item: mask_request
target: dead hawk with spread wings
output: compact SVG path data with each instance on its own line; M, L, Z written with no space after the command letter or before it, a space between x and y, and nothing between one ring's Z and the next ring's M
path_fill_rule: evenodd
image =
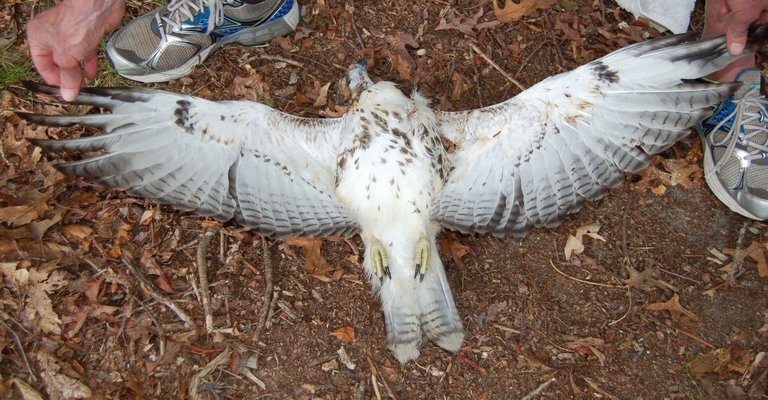
M418 92L406 97L392 82L372 82L360 62L351 68L344 79L357 99L347 114L339 118L317 119L294 117L258 103L243 101L214 102L186 95L136 88L92 88L83 90L75 102L111 109L111 113L67 116L18 114L35 123L58 126L78 124L102 127L106 135L65 140L34 140L35 144L51 152L88 152L87 158L56 165L64 174L93 177L97 182L220 220L235 220L261 234L274 237L360 234L365 246L364 267L385 315L388 347L403 364L418 357L424 335L448 351L458 352L465 334L437 249L436 234L443 227L467 233L522 234L531 227L553 227L567 214L578 210L584 201L599 199L607 189L623 183L623 171L635 172L649 164L647 153L658 153L689 133L689 129L715 104L738 88L733 84L684 83L722 68L734 59L727 52L724 38L698 41L693 33L657 39L629 46L569 72L549 78L501 104L464 112L436 112ZM747 51L768 37L768 26L752 30ZM30 83L34 91L56 94L58 89ZM447 152L441 138L455 144L455 151Z

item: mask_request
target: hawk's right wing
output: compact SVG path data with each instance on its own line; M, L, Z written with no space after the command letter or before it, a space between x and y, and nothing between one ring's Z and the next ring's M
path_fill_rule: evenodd
M214 102L190 96L155 90L132 88L86 88L74 102L108 108L113 113L63 116L17 113L23 118L42 125L65 126L76 124L99 127L106 131L106 135L64 140L32 140L47 151L92 153L80 160L56 164L57 168L68 175L95 177L97 182L109 186L127 189L130 194L150 198L220 220L236 219L239 223L262 234L280 236L348 235L357 232L357 224L334 194L336 161L339 151L342 120L300 118L283 113L259 103L244 101ZM58 89L28 82L30 90L57 95Z

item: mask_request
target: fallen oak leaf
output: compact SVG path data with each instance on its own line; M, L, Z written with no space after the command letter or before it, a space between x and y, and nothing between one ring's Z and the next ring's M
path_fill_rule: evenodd
M668 283L658 279L659 274L659 270L656 266L647 267L641 272L638 271L630 265L626 264L625 267L629 274L629 278L623 281L624 283L631 287L644 291L649 292L656 288L667 289L677 293L677 288Z
M764 278L768 277L768 261L766 261L765 252L768 247L768 242L763 244L756 241L753 241L746 249L738 249L724 248L722 253L734 257L733 261L724 267L722 268L726 270L731 268L735 265L743 265L745 258L752 258L757 264L759 276Z
M47 351L37 352L37 358L41 371L42 380L51 399L73 399L88 398L92 396L92 392L90 388L81 382L59 372L62 368L54 357L50 356Z
M386 37L387 48L383 49L385 54L403 80L411 80L415 66L415 62L406 47L418 49L420 45L412 35L402 32L397 33Z
M682 307L679 301L679 297L676 292L669 301L662 303L654 303L646 306L646 310L659 311L667 310L671 315L672 320L676 322L679 321L681 314L686 316L693 321L698 321L699 317L692 312Z
M475 35L475 30L491 28L499 24L499 21L490 21L482 23L478 23L479 19L484 15L484 11L482 7L471 17L458 16L448 21L444 18L441 18L440 22L434 30L443 30L456 29L463 33L471 35Z
M582 254L585 248L583 242L583 235L606 242L605 238L597 234L601 226L597 223L592 223L590 224L584 225L572 231L567 239L564 251L565 259L570 261L571 255Z
M714 373L721 379L731 372L735 372L743 375L749 366L751 358L749 352L736 346L728 346L728 347L716 350L712 352L704 354L699 354L688 364L688 370L691 375L698 380L703 380L707 374Z
M350 326L346 326L339 328L330 333L330 335L335 337L339 340L343 342L350 343L354 342L356 338L355 330Z
M0 208L0 221L8 224L13 227L17 227L28 224L33 221L43 216L43 215L48 209L45 196L40 196L31 203L22 205L12 206Z
M683 159L664 159L662 163L667 171L670 171L670 185L674 187L678 185L686 189L691 189L701 186L703 174L702 170L695 161L693 162Z
M557 3L558 0L522 0L517 3L511 0L503 0L504 6L502 7L499 3L500 0L493 0L492 3L493 7L493 11L499 21L506 23L507 22L517 21L523 17L531 14L538 9L543 9L548 8Z
M315 238L295 237L286 239L285 243L290 246L298 246L304 249L305 256L304 267L305 271L312 275L323 275L330 272L336 271L337 269L328 263L321 253L321 247L324 239L320 238Z
M470 248L459 241L455 234L448 232L445 238L439 241L439 248L440 252L443 256L450 257L459 268L464 268L464 264L462 260L462 257L470 252Z
M49 274L37 269L30 269L26 278L27 286L26 290L27 292L26 302L22 311L22 321L26 327L38 327L43 334L61 334L61 326L62 322L58 315L53 309L53 304L48 294L65 285L68 283L64 278L63 272L56 270Z

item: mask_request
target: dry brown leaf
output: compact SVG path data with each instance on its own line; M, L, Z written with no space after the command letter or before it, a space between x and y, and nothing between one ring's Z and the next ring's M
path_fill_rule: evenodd
M516 367L518 370L529 369L545 371L553 369L552 368L537 360L535 358L529 357L523 354L518 354Z
M694 313L682 307L679 302L679 297L676 292L671 299L666 302L662 303L654 303L646 306L646 310L659 311L665 310L670 312L673 321L677 322L680 318L681 314L686 316L693 321L697 321L700 319Z
M355 330L350 326L346 326L339 328L330 333L330 335L335 337L343 342L350 343L354 342L356 337L355 334Z
M666 159L662 162L666 170L670 171L670 185L674 186L678 185L686 189L691 189L701 186L703 174L702 170L695 161L692 162L685 159Z
M630 265L624 265L629 274L629 278L623 281L624 283L633 288L640 290L649 292L657 288L672 290L673 292L677 292L677 288L668 283L658 279L660 274L658 268L654 266L647 267L641 272L638 271Z
M10 260L35 258L45 261L56 259L61 259L73 253L71 248L51 242L47 241L40 242L39 240L31 239L25 239L15 240L2 238L0 241L0 256L4 256Z
M340 280L344 275L344 269L338 269L328 273L319 273L311 274L312 277L326 283L334 282Z
M456 29L463 33L471 35L476 35L476 30L478 31L482 29L492 28L500 23L499 21L490 21L482 23L478 23L479 19L484 15L484 11L481 6L476 13L471 17L458 16L448 21L444 18L441 19L435 30L443 30Z
M650 191L658 196L663 196L666 192L667 187L672 186L679 186L685 189L689 189L700 187L702 182L703 174L695 159L665 159L655 155L651 157L651 165L635 175L641 178L639 182L631 185L631 189L638 193L644 193Z
M727 374L734 372L740 374L744 374L748 367L752 358L749 352L737 346L730 346L705 354L699 354L688 364L688 370L691 375L698 380L703 380L707 374L713 373L717 375L719 379L723 379Z
M597 223L592 223L580 227L572 231L567 240L564 249L564 255L566 260L570 260L573 255L581 254L584 250L583 237L588 236L605 242L605 238L597 234L601 226Z
M338 270L334 266L330 265L321 253L321 247L324 241L324 238L314 238L297 237L293 238L285 239L285 243L291 246L298 246L304 248L304 267L305 271L313 275L322 275Z
M98 279L86 282L86 289L84 293L90 304L98 304L98 295L100 291L101 287L103 283L106 278L106 274L101 274Z
M236 76L233 81L231 88L232 88L232 93L239 99L246 99L266 103L271 103L271 98L269 94L270 87L263 79L262 75L258 74L250 65L245 64L244 68L246 69L248 76Z
M35 327L45 334L61 334L61 321L58 315L54 312L52 302L48 296L48 294L63 286L67 283L61 271L53 271L51 274L35 269L28 270L27 287L27 295L24 307L22 311L22 319L25 325L30 328Z
M18 389L21 395L23 400L42 400L45 398L41 394L30 385L24 381L19 378L14 378L13 382Z
M384 52L402 79L411 80L415 66L415 62L406 47L410 47L415 49L419 48L419 42L409 33L399 32L394 35L390 35L386 37L387 47Z
M50 399L54 400L63 399L75 399L88 398L92 396L92 392L90 388L81 382L64 374L59 373L60 367L55 359L45 351L37 353L38 362L40 366L42 379L45 385Z
M314 106L316 108L321 108L326 106L327 104L328 91L330 86L330 82L328 82L320 88L317 98L315 99Z
M0 208L0 221L8 224L15 228L29 223L41 217L48 209L45 196L42 196L31 203L22 205Z
M504 22L508 22L517 21L523 17L531 14L538 9L543 9L548 8L557 3L558 0L520 0L519 4L511 0L493 0L492 3L494 13L499 21ZM502 7L499 3L500 1L504 1L504 6Z
M86 225L80 224L68 224L61 227L61 231L67 236L72 239L81 241L87 238L89 238L94 234L93 229Z
M470 248L459 241L455 234L448 232L445 238L439 241L439 248L440 252L443 256L450 257L459 268L464 268L462 257L470 252Z
M768 246L768 242L763 244L756 241L753 241L747 248L738 250L738 255L736 249L727 248L723 249L723 253L734 257L734 260L724 268L729 268L733 266L733 264L742 264L746 258L752 258L757 264L758 272L759 276L764 278L768 277L768 261L766 261L765 251Z

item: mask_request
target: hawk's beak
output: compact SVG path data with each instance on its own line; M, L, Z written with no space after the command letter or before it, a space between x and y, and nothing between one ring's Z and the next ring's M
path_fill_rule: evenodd
M375 83L368 77L367 68L367 59L361 59L349 67L345 76L338 81L336 87L336 102L339 104L351 103L357 100L362 92Z

